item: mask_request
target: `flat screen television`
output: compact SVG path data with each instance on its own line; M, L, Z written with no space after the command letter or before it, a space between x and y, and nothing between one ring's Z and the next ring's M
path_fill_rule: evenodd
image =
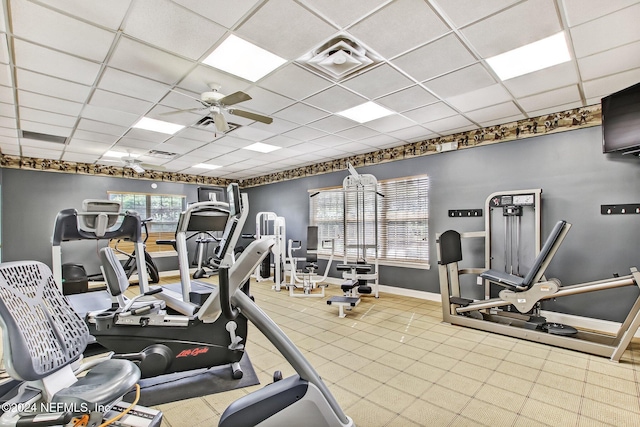
M197 187L198 198L198 202L210 201L214 201L227 202L227 190L223 187Z
M605 153L640 154L640 83L614 93L601 99L602 113L603 151Z

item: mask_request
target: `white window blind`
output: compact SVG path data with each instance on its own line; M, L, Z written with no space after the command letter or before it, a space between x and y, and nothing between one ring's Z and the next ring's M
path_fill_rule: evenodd
M375 196L371 193L343 193L341 188L324 188L310 191L318 194L312 197L310 203L310 224L318 226L320 238L336 238L335 251L337 255L343 254L345 242L344 211L344 201L346 196L347 225L346 229L347 253L349 258L362 257L362 249L356 249L356 243L367 246L366 257L368 261L375 253L373 246L375 239L374 219L375 207L373 197L377 198L378 236L378 259L382 262L388 261L396 263L427 264L429 260L428 239L428 199L429 181L427 176L417 176L378 182L378 191L385 197ZM358 205L363 219L357 220Z

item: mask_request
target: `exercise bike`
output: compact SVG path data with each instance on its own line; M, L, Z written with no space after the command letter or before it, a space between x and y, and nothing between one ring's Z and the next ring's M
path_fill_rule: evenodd
M90 312L86 318L89 328L97 343L108 350L137 362L144 378L167 374L230 364L233 378L238 380L244 376L239 363L244 354L243 340L247 338L247 320L241 316L232 323L219 316L218 286L212 284L191 282L188 271L181 275L182 281L188 280L190 286L187 300L182 299L179 294L175 297L171 286L154 287L128 302L122 295L129 285L126 274L111 248L107 247L100 250L101 261L111 298L117 302L114 307ZM210 218L214 213L218 221L226 224L215 254L218 264L224 260L230 266L234 261L234 249L248 210L246 195L242 195L245 204L240 203L241 198L237 184L230 184L229 191L238 203L213 205L206 212ZM186 259L182 243L178 245L179 259ZM180 223L188 220L181 216ZM244 289L248 294L248 285Z

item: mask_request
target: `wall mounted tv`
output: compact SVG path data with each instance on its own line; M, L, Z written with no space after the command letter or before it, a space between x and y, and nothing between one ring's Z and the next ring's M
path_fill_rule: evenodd
M603 153L616 153L640 155L640 83L632 86L612 94L601 99L602 111Z

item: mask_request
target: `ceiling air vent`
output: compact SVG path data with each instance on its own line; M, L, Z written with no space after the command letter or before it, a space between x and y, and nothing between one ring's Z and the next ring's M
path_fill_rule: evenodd
M216 128L214 120L210 115L204 117L194 124L195 126L200 128L211 129L219 133ZM223 134L227 134L242 126L232 122L227 122L229 129Z
M172 159L178 155L177 153L168 152L159 150L151 150L147 153L147 157L148 156L165 159Z
M340 36L333 39L303 57L298 61L309 67L322 72L335 80L340 80L354 73L379 62L379 58L354 41L344 36Z
M65 144L67 137L53 135L34 132L30 131L20 130L20 134L21 138L34 140L50 142L54 143Z

